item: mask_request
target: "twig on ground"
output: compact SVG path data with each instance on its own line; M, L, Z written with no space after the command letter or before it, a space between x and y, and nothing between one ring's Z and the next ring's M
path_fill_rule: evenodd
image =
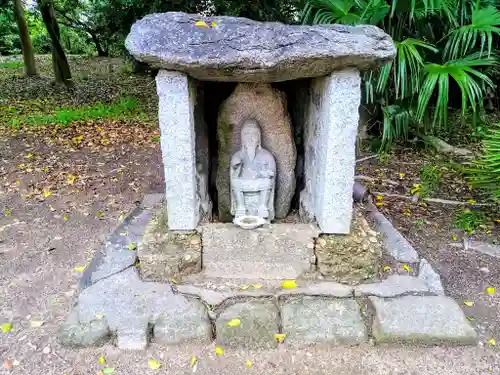
M396 186L400 185L400 183L396 181L388 179L379 179L366 176L356 175L354 179L360 181L375 182L379 181L387 183L391 185Z
M361 158L356 160L356 163L358 163L371 159L375 158L379 155L376 154L374 155L372 155Z
M494 203L473 203L453 200L449 200L437 198L423 198L424 201L433 203L444 204L454 205L485 206L492 206ZM372 192L373 195L378 195L386 197L402 199L408 200L412 200L414 198L411 196L402 195L396 194L392 194L381 192Z

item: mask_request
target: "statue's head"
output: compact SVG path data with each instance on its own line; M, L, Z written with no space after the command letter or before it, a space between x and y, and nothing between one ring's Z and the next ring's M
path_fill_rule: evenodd
M246 119L243 123L241 131L241 140L242 148L248 152L253 153L261 146L261 132L260 127L258 123L255 119Z

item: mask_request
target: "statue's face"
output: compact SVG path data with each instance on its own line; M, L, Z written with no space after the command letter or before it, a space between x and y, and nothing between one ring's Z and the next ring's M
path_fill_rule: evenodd
M247 149L256 149L260 142L260 132L258 128L252 127L244 127L242 131L242 145Z

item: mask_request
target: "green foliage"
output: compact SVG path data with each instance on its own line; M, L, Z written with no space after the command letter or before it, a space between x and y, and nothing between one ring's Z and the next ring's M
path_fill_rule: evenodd
M485 225L487 219L485 214L479 211L468 209L463 209L455 212L454 225L455 227L463 229L469 235L473 233L481 227Z
M474 167L468 170L467 171L469 179L472 185L483 189L490 193L494 199L500 200L500 124L496 124L493 128L488 130L484 135L483 146L483 150L481 156L474 162Z
M499 48L500 24L500 14L496 0L391 0L308 0L303 8L302 19L304 23L317 23L376 24L392 36L397 52L394 61L383 66L379 70L364 73L364 102L378 107L383 118L383 127L380 151L387 150L397 139L406 139L410 133L433 133L444 130L453 131L448 125L448 107L453 106L461 108L462 112L481 113L486 91L495 86L491 76L492 68L498 65L497 57L492 52Z
M0 69L21 69L24 67L24 63L21 61L8 61L6 62L0 62Z
M53 124L65 126L69 125L72 121L82 121L96 119L120 119L143 115L139 109L136 99L125 97L114 103L105 104L101 103L88 107L70 108L63 108L55 110L52 114L37 113L26 115L18 115L11 119L11 126L18 127L21 125L28 125L39 126Z
M419 192L422 197L428 197L434 193L438 189L441 179L441 172L439 166L424 166L420 171L420 183L421 181Z

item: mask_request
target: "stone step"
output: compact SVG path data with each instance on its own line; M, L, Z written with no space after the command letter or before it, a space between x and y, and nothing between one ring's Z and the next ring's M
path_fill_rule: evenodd
M232 224L218 224L206 224L201 228L203 249L202 262L203 273L206 277L256 279L294 279L311 270L311 262L314 263L314 240L319 234L317 227L307 224L270 224L254 230L246 230L239 228Z

